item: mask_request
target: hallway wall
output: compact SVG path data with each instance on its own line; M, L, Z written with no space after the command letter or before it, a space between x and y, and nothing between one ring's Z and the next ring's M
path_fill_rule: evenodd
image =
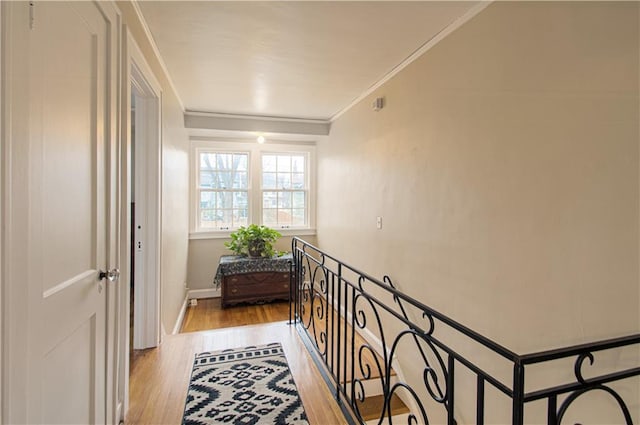
M318 241L320 248L379 278L387 273L402 291L517 352L523 353L640 332L639 237L639 71L638 3L574 2L495 2L334 122L327 142L319 144ZM401 356L406 376L422 376L422 370ZM376 97L385 97L385 108L375 113L370 106ZM376 216L382 216L383 229L376 230Z

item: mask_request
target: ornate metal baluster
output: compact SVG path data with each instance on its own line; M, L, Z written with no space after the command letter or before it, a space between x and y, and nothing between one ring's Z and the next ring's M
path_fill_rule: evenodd
M627 425L634 421L625 399L609 384L640 376L640 366L586 378L583 372L587 359L592 366L598 352L632 346L640 349L640 334L525 355L519 355L397 290L387 275L382 282L351 267L295 237L292 243L294 254L292 293L293 310L290 314L298 329L310 342L305 344L319 356L312 356L316 362L323 362L330 374L321 372L335 393L335 397L350 423L363 422L357 405L367 397L364 382L377 372L385 399L377 423L393 423L390 401L395 394L402 395L412 408L408 415L408 424L429 423L426 401L430 398L444 408L449 425L456 425L454 410L456 404L455 369L470 372L476 376L476 422L481 425L485 422L485 394L487 385L510 400L512 424L523 425L526 403L538 400L547 400L547 422L552 425L560 424L577 399L589 393L598 393L611 398L617 405ZM551 364L556 360L575 358L574 369L575 381L537 389L525 392L525 372L529 364ZM457 352L441 337L452 332L490 353L512 370L512 380L506 383L486 372L472 359ZM422 362L422 382L415 388L403 381L391 383L392 362L401 345L405 356L407 346L416 348L415 359ZM379 336L381 347L376 351L368 341L356 347L356 333L367 330ZM427 329L411 320L408 311L420 311L427 324ZM381 292L392 296L393 302L382 301L374 295ZM385 325L395 321L392 335ZM436 327L447 330L436 334ZM357 282L348 281L355 275Z

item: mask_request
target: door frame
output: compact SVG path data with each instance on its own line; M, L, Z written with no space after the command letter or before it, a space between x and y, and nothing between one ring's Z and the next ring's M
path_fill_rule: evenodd
M127 26L122 24L123 52L121 90L121 140L120 221L120 227L121 289L118 299L118 316L123 319L119 322L118 341L117 393L115 410L117 418L123 421L128 409L129 395L130 306L131 238L131 186L136 173L132 171L131 108L132 84L143 97L136 107L142 106L142 122L146 122L140 138L136 132L137 144L144 143L144 177L146 189L143 200L146 213L146 231L142 241L145 251L143 266L146 270L144 281L136 286L135 299L144 301L136 303L141 309L134 308L134 327L140 324L140 333L134 331L134 346L154 347L161 343L161 215L161 166L162 162L161 149L162 125L161 116L162 94L161 87L150 68Z
M5 200L4 180L5 142L4 125L5 106L3 86L6 80L5 78L4 57L5 51L3 31L4 31L3 18L3 13L4 5L0 3L0 199L3 205ZM4 233L3 231L5 223L4 218L4 207L0 207L0 425L4 423L3 417L4 405L4 372L4 364L3 360L4 344L4 321L3 294L5 290L4 267L4 258L3 254L4 250Z
M134 298L138 302L134 302L134 327L133 344L135 349L143 349L157 346L161 341L160 310L160 205L161 154L160 147L160 110L161 94L160 87L147 65L138 48L134 46L132 50L130 71L129 94L129 103L132 95L136 97L135 128L135 140L131 141L131 134L129 130L128 153L133 149L135 154L131 162L134 167L131 177L136 190L135 197L136 211L142 211L142 221L136 221L136 227L142 226L143 233L135 242L142 245L142 253L135 260L141 262L142 271L134 274L141 280L135 283ZM141 267L135 267L139 271Z
M4 186L5 160L6 156L5 151L5 134L4 132L5 110L4 85L6 80L5 75L5 58L4 32L5 26L3 20L3 12L5 5L0 2L0 198L2 205L5 205L5 190ZM0 425L4 423L4 408L5 404L4 397L4 310L3 306L4 300L3 295L5 291L4 266L4 239L5 215L4 206L0 206Z
M12 113L25 113L25 105L15 105L14 93L27 88L23 81L18 83L14 77L12 62L10 58L15 47L12 43L17 42L20 47L26 46L26 37L18 37L12 33L16 24L10 17L26 18L24 11L19 10L14 3L0 2L2 12L1 51L2 58L1 81L3 85L0 109L1 137L2 186L0 190L2 194L1 210L2 230L2 237L0 245L2 252L1 265L2 263L0 297L1 295L2 347L0 355L2 359L2 375L0 399L0 423L10 423L13 417L24 417L25 404L22 400L26 394L23 390L12 388L16 378L16 370L26 370L26 363L23 358L13 358L10 346L26 351L26 335L13 335L9 327L12 322L26 321L26 302L27 290L26 285L17 286L11 284L18 263L25 258L26 246L23 238L18 237L16 227L26 228L23 216L15 217L13 213L17 208L26 206L24 198L11 190L16 171L13 166L16 156L21 157L25 155L24 144L14 143L16 129L11 125ZM25 55L21 55L17 66L26 69Z

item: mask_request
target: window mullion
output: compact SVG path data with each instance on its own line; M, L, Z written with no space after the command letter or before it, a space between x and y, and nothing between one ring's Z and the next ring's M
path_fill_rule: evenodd
M249 214L251 219L250 223L262 224L262 197L261 176L262 172L261 167L261 155L254 148L250 155L249 184L249 200L250 204L249 208L250 212Z

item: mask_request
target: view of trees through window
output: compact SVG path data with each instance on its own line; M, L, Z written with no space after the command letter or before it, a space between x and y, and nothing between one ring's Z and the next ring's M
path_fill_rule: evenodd
M194 200L197 210L194 214L196 231L232 231L240 227L252 224L265 225L276 229L305 228L309 226L310 183L309 179L310 156L309 152L288 152L279 147L271 151L263 150L249 145L246 151L242 147L225 150L208 147L196 150L194 158L197 162L198 168L194 174L196 191Z
M304 154L278 154L264 153L262 157L262 223L271 227L285 227L302 226L306 224L307 187L305 166L306 158Z
M200 154L199 187L200 227L222 230L235 228L248 225L248 163L249 155L245 153L213 153L208 152Z

